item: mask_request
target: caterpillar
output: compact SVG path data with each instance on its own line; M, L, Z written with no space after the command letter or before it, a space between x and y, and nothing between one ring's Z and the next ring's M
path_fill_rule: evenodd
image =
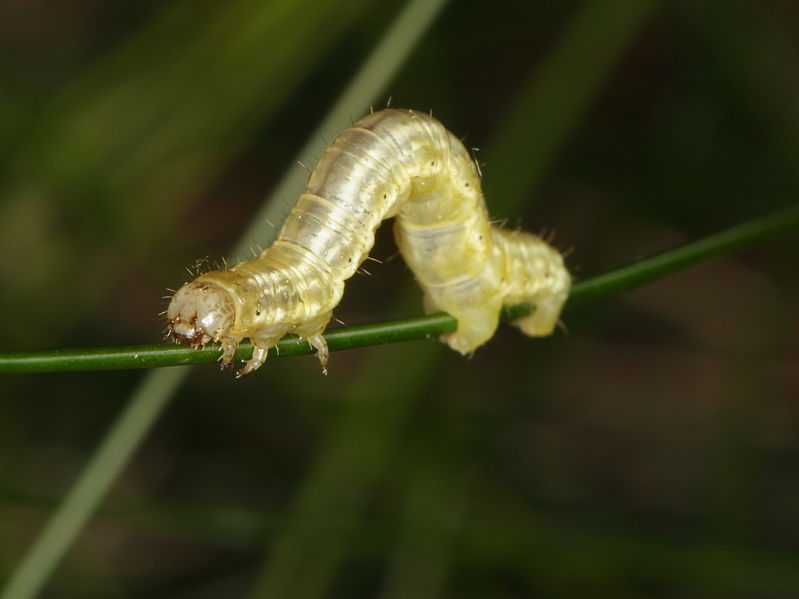
M307 187L291 210L274 243L257 257L224 270L210 271L183 285L172 297L167 312L167 333L174 341L200 347L213 340L221 343L222 367L230 365L236 348L245 337L251 339L253 354L236 376L253 372L265 362L268 350L288 333L295 333L313 347L326 374L329 350L322 334L343 294L345 281L354 274L374 244L374 233L383 220L394 217L394 233L400 251L423 290L426 313L445 311L457 319L457 331L442 336L442 341L463 355L471 352L495 334L502 306L529 303L536 307L531 314L514 322L527 336L547 336L553 331L569 292L571 280L560 253L537 236L492 225L486 209L477 168L463 144L432 116L408 109L385 109L367 115L335 138L311 172Z

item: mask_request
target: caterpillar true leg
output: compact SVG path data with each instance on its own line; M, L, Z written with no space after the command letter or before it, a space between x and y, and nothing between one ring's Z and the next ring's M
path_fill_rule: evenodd
M229 366L232 362L237 347L243 338L241 337L228 337L221 339L221 346L222 350L221 359L221 366L223 369Z
M256 340L252 339L253 346L252 357L247 361L246 361L244 366L236 372L237 378L254 371L264 364L267 358L269 346L262 345L258 345Z
M329 352L327 343L322 334L319 333L306 338L309 344L317 350L316 355L322 368L322 372L326 375L329 356Z
M269 329L263 330L251 336L251 341L253 348L252 357L245 363L244 367L237 371L236 376L240 377L256 370L264 364L268 356L268 350L276 344L287 332L285 327L274 327Z
M309 343L313 347L317 350L316 355L322 368L323 373L327 375L327 368L329 353L327 343L322 334L327 325L332 317L332 313L326 313L317 318L297 327L294 332Z
M544 335L552 332L569 291L570 279L560 254L537 236L490 225L475 164L460 141L428 114L407 110L386 109L366 116L335 139L311 172L306 191L300 197L280 231L277 241L253 260L242 262L227 270L207 272L181 288L173 297L167 312L169 334L177 341L200 347L212 339L223 343L223 365L230 362L242 338L251 338L255 352L238 375L254 371L264 363L268 349L287 333L297 333L315 348L324 371L329 353L322 333L343 293L344 281L354 274L374 244L374 231L384 219L396 216L395 234L400 251L425 292L425 309L447 311L458 320L458 331L443 338L453 349L467 354L493 336L501 306L534 302L536 311L516 323L527 335Z

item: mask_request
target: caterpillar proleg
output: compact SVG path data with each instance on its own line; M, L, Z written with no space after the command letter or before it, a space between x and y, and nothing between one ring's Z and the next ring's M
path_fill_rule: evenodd
M394 231L399 249L424 292L426 312L447 312L458 320L457 331L441 338L453 349L466 355L493 336L502 306L527 303L536 307L531 315L514 322L526 335L543 336L552 333L570 289L570 277L559 252L535 235L490 225L477 169L462 143L430 115L411 110L385 109L362 118L332 142L311 172L306 190L294 205L274 244L255 258L227 269L208 272L183 285L173 296L167 311L169 336L175 341L199 347L213 340L221 342L223 367L230 364L237 345L246 337L253 343L253 356L238 373L239 377L262 366L269 350L287 333L298 334L314 347L325 373L329 354L322 334L342 296L345 281L354 274L374 244L374 232L384 219L395 217Z

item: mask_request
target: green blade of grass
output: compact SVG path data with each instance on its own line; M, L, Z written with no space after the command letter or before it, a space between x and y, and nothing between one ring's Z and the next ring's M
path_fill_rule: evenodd
M712 235L618 269L579 283L575 285L569 299L569 307L582 302L606 296L636 287L694 265L704 260L748 247L766 239L799 229L799 206L792 206L762 217L732 227Z
M188 372L188 369L170 369L151 372L133 394L126 409L117 420L67 494L63 502L36 539L0 593L0 599L28 599L37 595L101 501L104 496ZM346 99L350 110L360 113L365 112L369 105L382 91L438 14L445 1L410 0L381 40L378 46L352 81L339 102L324 123L332 122ZM265 203L266 207L279 204L281 193L299 193L301 188L286 190L288 183L280 185ZM286 174L284 181L303 181L305 167L296 166ZM318 130L311 137L324 146L324 132ZM251 243L253 229L245 234L239 247ZM262 212L255 221L264 220ZM375 56L383 62L377 65Z
M799 205L767 216L741 224L699 240L575 284L569 298L568 309L585 301L598 299L640 286L696 264L704 260L750 246L760 241L799 228ZM18 373L120 369L210 363L219 360L218 346L208 346L199 350L180 346L148 345L146 346L0 353L0 372ZM454 318L446 314L433 315L334 329L325 334L330 350L335 351L428 338L455 331L457 324ZM304 340L289 336L270 351L270 359L309 354L315 351ZM502 321L518 319L530 310L528 306L515 306L503 312ZM252 346L244 342L237 350L235 359L246 360L251 356Z
M495 136L492 145L491 164L502 165L501 171L490 167L485 174L485 188L490 190L492 210L495 217L512 215L531 197L547 169L580 122L585 112L603 88L617 65L620 56L661 3L651 0L616 0L612 2L584 2L570 21L546 60L536 69ZM534 141L529 140L531 132L535 132Z
M375 487L401 442L403 426L422 397L428 381L437 374L440 353L433 343L415 347L407 346L398 348L399 352L373 353L363 367L361 376L335 391L334 401L340 410L328 428L322 445L312 460L277 534L269 540L262 566L246 596L255 599L265 597L320 598L326 596L340 566L350 553L351 537L360 529L360 518L367 509ZM375 401L375 388L381 388L380 401ZM403 364L403 368L392 367L397 363Z

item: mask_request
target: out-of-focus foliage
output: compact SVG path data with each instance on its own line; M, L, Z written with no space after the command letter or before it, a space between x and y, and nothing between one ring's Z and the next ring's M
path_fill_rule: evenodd
M197 368L49 585L57 597L124 597L353 596L413 597L730 596L790 597L799 593L796 499L799 494L799 304L797 242L788 238L567 315L568 334L534 342L507 328L468 361L430 342L334 354L329 377L321 377L313 357L275 362L239 382L213 368ZM164 288L181 284L195 259L223 257L319 119L382 35L402 4L319 0L143 3L38 1L0 4L0 349L149 343L161 336ZM529 229L551 231L578 279L782 207L799 199L799 10L790 3L711 0L707 2L452 2L377 105L427 108L476 149L492 214ZM140 372L4 377L0 382L0 581L11 572L122 406ZM385 230L372 254L385 262L351 281L337 316L350 324L418 313L420 299Z

